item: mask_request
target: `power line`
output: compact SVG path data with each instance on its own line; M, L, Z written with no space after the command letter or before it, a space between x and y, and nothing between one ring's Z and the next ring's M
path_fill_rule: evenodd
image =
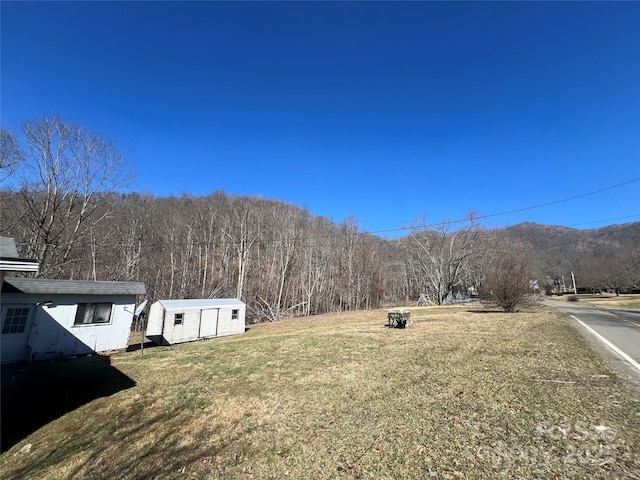
M513 210L483 215L475 216L473 220L478 220L522 212L568 202L585 197L594 195L640 181L640 177L593 191L562 199ZM305 237L301 240L313 240L329 238L339 238L347 236L359 236L368 234L375 235L386 233L404 231L412 231L417 229L413 226L408 226L382 230L355 232L351 233L335 234L313 237ZM444 224L455 224L468 222L469 218L455 220L445 221L421 225L421 228L435 227ZM621 218L630 218L631 216ZM269 240L272 241L280 241L278 240Z
M605 219L579 223L576 224L566 225L568 227L574 227L579 226L599 223L608 222L616 220L620 220L640 217L640 214L636 214L634 215L630 215Z
M640 181L640 178L635 178L627 181L570 197L535 205L512 210L483 215L474 216L472 220L479 220L537 209L568 202L614 189ZM414 231L418 229L415 225L390 229L371 231L360 231L346 232L323 235L308 237L301 237L296 240L300 241L315 240L370 235L376 235L393 232L410 231ZM178 246L212 246L228 244L235 244L239 241L231 240L220 240L207 244L206 242L178 243L168 243L162 242L146 243L142 246L149 247ZM422 230L426 228L469 222L469 218L454 220L449 220L420 225L419 229ZM260 238L255 242L263 244L284 241L284 237L277 238ZM574 226L613 220L637 217L640 215L629 215L611 219L588 222L572 225ZM103 248L103 247L110 247L127 246L127 244L117 243L104 243L96 246ZM384 243L390 240L380 238L380 240L370 240L364 243L369 244ZM323 245L302 245L305 247L312 247L332 246L329 244ZM56 246L54 243L49 245Z
M593 191L562 199L522 208L490 214L480 215L474 218L478 220L527 211L559 204L594 195L640 181L640 178L636 178L614 185L606 187ZM432 227L437 226L443 223L450 224L454 224L468 222L468 218L463 219L441 222L423 225L422 227ZM370 232L375 234L409 230L413 230L415 227L400 227L400 228L381 230Z

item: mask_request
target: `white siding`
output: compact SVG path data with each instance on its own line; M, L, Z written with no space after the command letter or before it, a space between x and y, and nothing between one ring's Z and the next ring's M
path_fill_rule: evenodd
M146 335L149 336L162 335L163 320L163 316L165 311L163 307L159 302L154 302L151 306L149 310L148 318L146 324Z
M150 308L146 336L157 343L167 343L172 344L193 341L203 338L210 338L214 336L223 336L243 333L245 329L245 319L246 307L244 303L236 299L203 299L201 300L161 300L154 303ZM175 325L175 313L183 313L183 325ZM232 319L232 310L238 310L238 319ZM203 313L212 310L217 310L217 315Z
M218 325L218 336L224 336L244 333L245 329L245 319L246 305L238 305L236 306L229 307L220 310ZM236 309L238 310L238 319L232 319L232 311Z
M44 324L41 320L37 328L37 332L32 343L33 350L47 356L59 354L68 355L74 355L95 352L102 352L127 348L133 315L125 310L133 311L135 303L128 304L113 304L111 314L111 322L103 324L74 325L78 305L63 305L52 308L43 305L42 311L49 315L71 335L63 339L60 332L53 331L50 324ZM101 304L106 302L105 298L100 300ZM54 346L54 339L57 335L58 339Z
M26 339L25 349L26 353L24 360L49 358L125 349L127 346L133 317L132 313L135 306L135 296L120 296L116 297L100 296L71 296L71 295L39 297L35 295L3 294L2 303L30 303L36 312ZM113 303L110 322L102 324L74 325L75 318L79 303ZM13 339L6 337L12 342L20 341L17 336ZM4 323L4 312L2 320Z
M200 319L200 309L192 309L188 311L169 310L165 312L164 338L170 343L178 343L192 341L198 339ZM175 314L182 313L183 315L183 323L180 325L175 325Z

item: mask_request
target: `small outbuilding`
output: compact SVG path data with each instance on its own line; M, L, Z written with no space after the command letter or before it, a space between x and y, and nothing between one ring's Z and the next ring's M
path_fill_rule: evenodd
M245 332L245 321L246 307L245 303L235 298L225 298L221 299L200 299L160 300L152 304L149 311L146 333L147 338L159 345L167 345L210 338L239 334Z
M2 325L1 344L1 363L38 360L119 350L127 348L137 296L145 294L145 285L140 282L80 281L6 277L2 283L2 293L0 305Z

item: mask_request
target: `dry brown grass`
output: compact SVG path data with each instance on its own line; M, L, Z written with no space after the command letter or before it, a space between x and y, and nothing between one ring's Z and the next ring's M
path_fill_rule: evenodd
M1 456L2 479L125 478L173 479L364 478L640 478L640 397L564 318L547 309L515 314L483 311L475 307L443 308L411 308L414 326L403 330L386 329L386 311L354 312L252 326L245 335L169 347L147 348L143 359L138 351L111 356L111 365L137 382L135 387L89 402L39 429ZM32 444L30 452L19 451L27 444Z
M589 298L585 296L585 301L592 305L598 306L609 307L640 308L640 295L635 294L633 295L624 295L616 296L612 294L607 295L600 295L593 298Z
M581 304L584 304L596 306L616 308L622 307L627 308L640 308L640 294L624 294L617 296L614 294L605 293L596 295L586 294L573 295L569 294L561 296L554 296L549 298L560 301L577 301Z

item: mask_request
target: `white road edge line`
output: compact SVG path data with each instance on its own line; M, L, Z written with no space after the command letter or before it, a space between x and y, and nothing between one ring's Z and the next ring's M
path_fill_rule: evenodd
M574 315L570 316L577 321L586 329L590 332L611 349L622 358L639 371L640 371L640 365L628 355L622 351L617 347L595 331L579 319Z

